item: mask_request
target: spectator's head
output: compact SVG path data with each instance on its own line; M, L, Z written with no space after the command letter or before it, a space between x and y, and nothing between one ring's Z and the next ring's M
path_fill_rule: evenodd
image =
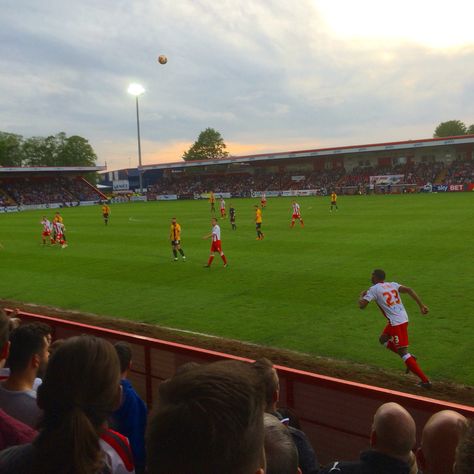
M421 445L417 452L418 465L424 474L440 474L448 472L452 472L457 445L466 427L467 420L464 416L454 411L448 410L443 410L431 416L425 425L423 429Z
M131 367L132 357L132 353L131 346L125 342L121 341L114 344L114 347L117 353L119 359L120 365L120 369L122 376L126 375L128 371L129 371Z
M228 474L246 474L263 473L264 464L263 437L263 400L254 373L248 365L237 361L223 361L194 368L178 375L160 385L159 393L158 408L149 423L147 435L148 467L149 474L187 474L191 472L206 474L221 472Z
M280 422L278 418L271 414L265 413L264 418L264 425L265 435L264 442L266 462L266 474L302 474L298 466L298 452L288 428Z
M52 354L64 343L66 339L57 339L49 345L49 356L51 359Z
M456 450L454 469L454 474L472 474L474 463L474 422L471 418L467 424L467 427L464 434L460 440Z
M91 336L84 335L67 339L52 355L42 384L38 389L37 397L38 405L44 412L40 425L40 434L35 442L37 449L34 461L35 473L52 472L64 472L87 473L100 471L103 460L99 443L99 433L111 413L120 405L120 366L117 354L112 344L102 339Z
M279 379L276 370L275 370L271 361L265 358L260 358L253 363L252 366L256 373L264 391L265 397L265 411L272 413L276 411L278 400L279 402Z
M196 368L200 367L201 364L191 361L192 362L188 362L181 365L176 369L175 375L179 375L184 373L195 369Z
M42 375L49 359L49 343L51 335L51 328L45 324L39 323L31 323L20 326L11 333L10 338L10 350L8 358L8 363L11 372L11 376L24 376L33 379L38 375Z
M411 415L403 407L396 403L385 403L379 407L374 416L373 425L370 439L372 448L379 452L408 463L410 459L410 454L415 444L416 436L416 425Z
M380 269L375 269L372 273L371 280L373 284L377 284L377 283L385 281L385 277L386 277L384 270Z

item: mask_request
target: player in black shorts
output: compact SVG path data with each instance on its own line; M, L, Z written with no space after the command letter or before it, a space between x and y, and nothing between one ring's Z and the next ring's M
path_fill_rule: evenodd
M230 222L232 227L232 230L236 230L237 228L235 222L235 207L234 209L231 203L230 205L229 214L230 218Z
M173 217L171 222L170 231L170 240L174 257L174 261L178 261L178 252L179 252L184 262L186 259L185 255L180 245L181 227L177 222L175 217Z

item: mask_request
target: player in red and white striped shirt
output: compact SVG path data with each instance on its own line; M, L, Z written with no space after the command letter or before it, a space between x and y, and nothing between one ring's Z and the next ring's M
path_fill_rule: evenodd
M225 202L224 198L221 197L220 202L220 211L221 217L223 220L226 216L226 209Z
M207 265L204 267L210 267L214 258L214 254L217 252L219 253L223 261L225 267L227 267L227 260L222 250L221 241L221 231L216 219L215 216L212 220L212 232L202 238L205 239L212 238L212 242L210 252L210 256Z
M301 227L304 227L304 223L302 218L301 215L300 206L296 201L292 201L292 220L290 226L291 227L293 228L295 224L295 220L297 219L300 221Z
M385 282L385 273L382 269L377 269L372 272L371 280L373 284L368 290L361 293L359 301L359 306L362 310L368 305L370 301L374 300L387 320L387 324L378 341L388 349L398 354L403 360L407 366L407 370L412 372L421 379L420 386L424 388L431 388L431 383L419 366L414 356L408 352L408 316L401 299L400 293L407 293L415 300L419 307L422 314L427 314L429 310L422 302L413 289L394 282Z
M40 223L42 226L42 242L44 246L46 243L47 238L51 236L52 226L51 222L48 220L46 216L43 216L43 217Z

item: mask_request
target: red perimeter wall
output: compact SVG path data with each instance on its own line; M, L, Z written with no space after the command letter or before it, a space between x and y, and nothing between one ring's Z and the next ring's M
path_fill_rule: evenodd
M400 403L411 413L417 424L418 440L426 420L435 412L445 409L452 409L474 419L474 407L450 403L320 375L280 366L276 366L280 379L281 392L279 405L294 408L300 417L303 429L311 440L320 462L324 464L333 460L352 460L358 458L358 453L368 447L368 438L374 413L380 404L390 401ZM121 340L131 344L133 352L133 368L130 378L134 386L150 407L155 399L158 386L160 382L172 376L177 368L184 363L192 361L202 363L223 359L250 360L222 353L108 329L21 311L19 315L25 321L42 321L54 327L55 331L54 339L65 338L84 333L96 335L114 342Z

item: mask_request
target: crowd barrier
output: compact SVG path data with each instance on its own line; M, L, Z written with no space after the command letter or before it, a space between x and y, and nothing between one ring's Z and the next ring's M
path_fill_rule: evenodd
M280 379L280 405L293 408L300 417L302 428L309 437L321 462L326 463L332 460L341 459L352 460L357 458L360 451L367 448L373 414L380 404L391 401L403 405L412 415L416 422L419 442L422 427L432 414L442 409L452 409L474 419L474 407L436 400L316 374L281 366L276 366ZM105 338L112 342L125 341L132 345L133 357L133 367L129 378L149 407L152 407L157 395L157 389L160 383L173 375L180 365L191 361L201 363L224 359L231 359L251 362L247 359L213 351L77 322L25 312L20 312L19 316L25 321L42 321L55 329L54 338L65 338L80 334L90 334Z

